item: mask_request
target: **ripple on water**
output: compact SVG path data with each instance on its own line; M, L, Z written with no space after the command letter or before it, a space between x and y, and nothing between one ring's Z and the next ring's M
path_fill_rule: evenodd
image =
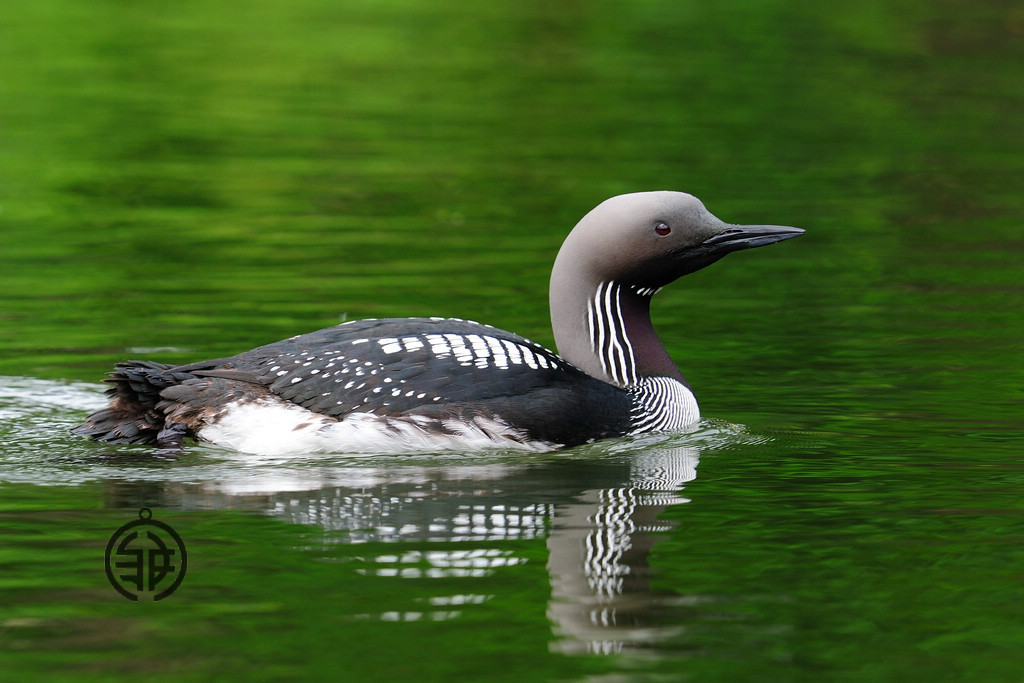
M692 468L699 453L727 449L738 444L759 442L771 437L748 434L742 426L706 419L687 434L649 434L631 438L611 440L553 454L524 454L520 452L454 453L391 456L334 454L284 457L243 454L205 444L192 444L177 458L162 456L149 447L96 444L69 432L90 412L106 404L103 385L14 377L0 377L0 420L5 446L0 456L0 481L49 485L76 485L91 481L116 480L194 483L217 487L224 492L245 493L310 490L334 482L372 486L384 482L421 483L435 477L439 469L447 477L496 480L521 467L568 456L586 459L628 459L638 467L656 470L660 452L684 447L694 453Z

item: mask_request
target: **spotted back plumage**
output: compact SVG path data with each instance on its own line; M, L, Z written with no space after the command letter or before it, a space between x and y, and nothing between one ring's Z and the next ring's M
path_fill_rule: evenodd
M585 374L537 343L487 325L458 319L413 318L358 320L260 347L235 356L178 367L195 377L239 381L262 386L273 395L321 415L337 418L356 412L396 418L415 415L443 420L478 415L494 416L512 425L526 425L526 436L565 445L629 432L631 395Z

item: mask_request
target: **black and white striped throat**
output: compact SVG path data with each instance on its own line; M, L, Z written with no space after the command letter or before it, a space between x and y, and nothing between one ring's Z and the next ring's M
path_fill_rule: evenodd
M601 282L594 295L587 304L587 321L591 348L599 360L603 371L619 386L627 387L635 385L639 382L635 352L628 336L622 312L622 299L623 285L615 281ZM627 291L648 298L657 293L661 288L645 288L634 286L627 286Z

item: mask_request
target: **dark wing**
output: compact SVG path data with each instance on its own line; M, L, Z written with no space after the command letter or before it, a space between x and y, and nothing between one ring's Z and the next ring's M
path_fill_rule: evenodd
M623 391L586 375L543 347L517 335L474 322L451 319L416 318L355 321L263 346L236 356L179 367L197 377L217 377L262 385L275 395L318 413L340 418L354 410L388 416L420 415L445 419L475 414L496 415L538 438L570 444L595 435L592 420L604 425L602 437L626 431L629 411L628 399Z

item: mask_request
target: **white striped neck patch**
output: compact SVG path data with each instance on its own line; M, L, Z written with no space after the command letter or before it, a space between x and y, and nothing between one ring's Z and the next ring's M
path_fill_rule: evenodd
M622 311L622 286L618 282L611 281L600 283L593 297L587 303L587 322L591 348L598 359L605 374L611 378L615 384L625 387L636 385L639 380L635 353L627 333Z
M679 430L700 420L700 411L695 397L688 387L673 378L663 377L643 377L638 385L628 388L634 403L631 412L632 429L630 434L637 434L654 431L666 431Z

